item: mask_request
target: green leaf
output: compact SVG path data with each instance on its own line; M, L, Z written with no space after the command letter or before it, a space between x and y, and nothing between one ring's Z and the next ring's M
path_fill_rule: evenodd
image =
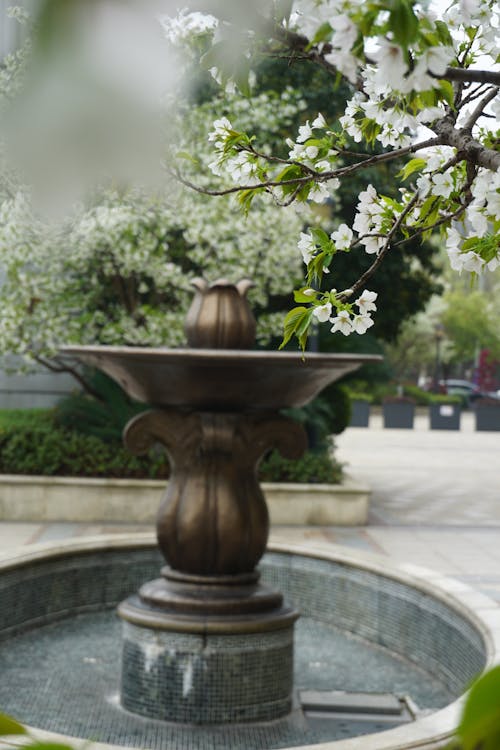
M302 351L304 352L306 348L309 331L308 327L302 334L298 335L298 339L299 345Z
M364 118L361 122L360 128L364 138L367 143L373 143L375 140L377 135L381 132L382 128L379 123L372 119Z
M447 24L442 21L437 20L435 23L435 27L438 35L438 37L442 44L446 46L453 46L453 41Z
M292 164L284 168L278 175L276 179L280 181L285 181L292 180L300 178L304 175L304 171L300 165L296 164Z
M279 347L280 350L288 343L300 325L305 316L309 312L307 308L300 306L289 311L284 320L284 334L283 339Z
M227 40L222 40L213 44L201 58L200 61L201 65L207 70L215 66L219 69L224 69L224 62L227 61L228 55L230 48L229 44Z
M198 166L200 163L198 159L196 158L191 154L185 151L178 151L180 152L176 152L176 157L179 158L187 160Z
M393 0L390 12L388 26L389 30L393 32L395 41L402 47L405 52L411 44L417 38L419 29L419 22L413 10L410 0Z
M419 158L413 158L398 172L397 176L402 178L403 181L407 179L410 175L417 171L420 171L427 163L425 159Z
M233 79L240 92L247 98L251 96L251 88L249 80L250 72L250 68L247 63L239 62L234 71L233 75Z
M263 188L258 188L254 189L249 189L238 192L238 201L245 215L247 215L251 207L251 204L255 196L259 193L263 192Z
M313 295L306 295L303 290L310 289L310 287L305 287L299 290L294 290L293 294L294 296L294 301L298 303L303 302L307 303L311 303L316 297L316 293Z
M450 107L454 108L455 95L453 86L451 82L443 79L440 83L439 90L442 97Z
M300 322L296 329L296 334L299 338L308 331L311 321L312 316L314 311L314 307L311 307L306 310L306 314L302 317Z
M479 747L483 750L497 750L500 746L500 665L492 669L477 680L473 685L468 696L457 732L463 746L463 750L475 750Z
M311 229L311 234L315 243L320 246L321 250L325 252L332 252L333 246L332 242L326 232L319 228Z
M440 196L429 196L424 202L420 211L418 223L420 225L426 223L428 224L432 222L428 221L430 215L436 210L436 205L439 210L440 200Z
M326 257L331 257L331 250L327 253L321 251L312 259L308 265L308 270L307 281L310 285L319 286L321 283L323 275L323 269Z
M8 715L0 713L0 736L17 735L26 735L27 733L26 729L18 722L14 719Z
M332 30L331 26L327 21L319 27L313 37L309 43L307 47L309 49L315 45L328 40L331 38Z
M470 250L476 250L478 242L478 238L476 236L466 239L462 246L462 252L466 252Z

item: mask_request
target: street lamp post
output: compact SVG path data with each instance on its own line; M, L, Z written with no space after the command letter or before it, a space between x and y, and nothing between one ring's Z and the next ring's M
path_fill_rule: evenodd
M441 359L441 344L444 337L444 329L442 324L436 324L434 328L434 338L436 346L435 359L434 386L434 390L437 394L440 390L440 385Z

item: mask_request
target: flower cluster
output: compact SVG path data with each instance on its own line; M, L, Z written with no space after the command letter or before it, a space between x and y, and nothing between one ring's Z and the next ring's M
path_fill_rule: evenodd
M354 332L364 334L374 323L370 313L376 310L375 300L378 296L376 292L365 290L354 303L341 302L340 298L348 295L352 290L346 290L338 295L337 290L333 289L325 295L320 295L312 289L304 289L303 296L314 298L314 306L312 310L312 315L317 321L322 323L329 322L333 324L331 328L332 333L339 331L346 336ZM358 313L353 310L354 304L358 309Z
M335 317L329 317L329 321L333 324L331 329L332 333L339 331L346 336L354 332L360 334L364 334L374 323L370 313L376 310L375 300L378 296L376 292L365 290L362 294L354 303L358 308L358 313L354 314L352 310L352 306L348 309L340 309Z
M213 33L217 28L220 22L213 15L196 11L190 12L186 7L178 12L177 16L162 16L160 20L166 37L171 44L176 45L183 45L193 37Z

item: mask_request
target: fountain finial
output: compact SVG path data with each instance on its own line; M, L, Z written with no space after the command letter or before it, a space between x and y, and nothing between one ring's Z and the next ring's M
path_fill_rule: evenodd
M255 340L256 322L246 297L248 291L254 284L250 279L242 279L235 285L222 277L210 284L203 278L194 278L191 283L197 289L185 322L185 330L189 345L195 348L226 349L248 349L253 347Z

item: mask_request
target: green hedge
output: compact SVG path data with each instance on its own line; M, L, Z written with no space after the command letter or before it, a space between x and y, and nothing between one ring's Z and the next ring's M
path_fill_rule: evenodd
M259 477L261 481L278 482L285 482L330 483L337 484L341 483L343 474L342 465L326 452L322 453L308 452L300 459L293 461L285 459L278 453L274 451L259 466Z
M6 412L0 412L0 473L51 476L130 478L147 478L160 479L169 477L169 462L161 448L151 450L148 455L137 457L128 452L118 440L105 441L95 436L83 434L53 425L50 412L41 412L17 421L6 418ZM326 451L322 453L309 453L298 461L290 461L274 453L264 459L260 467L260 478L265 481L314 482L339 482L341 477L341 467Z
M118 442L104 442L98 438L48 426L40 427L22 425L0 428L0 473L52 476L106 477L121 478L163 478L168 476L169 468L166 456L153 452L147 456L136 457L131 454Z

